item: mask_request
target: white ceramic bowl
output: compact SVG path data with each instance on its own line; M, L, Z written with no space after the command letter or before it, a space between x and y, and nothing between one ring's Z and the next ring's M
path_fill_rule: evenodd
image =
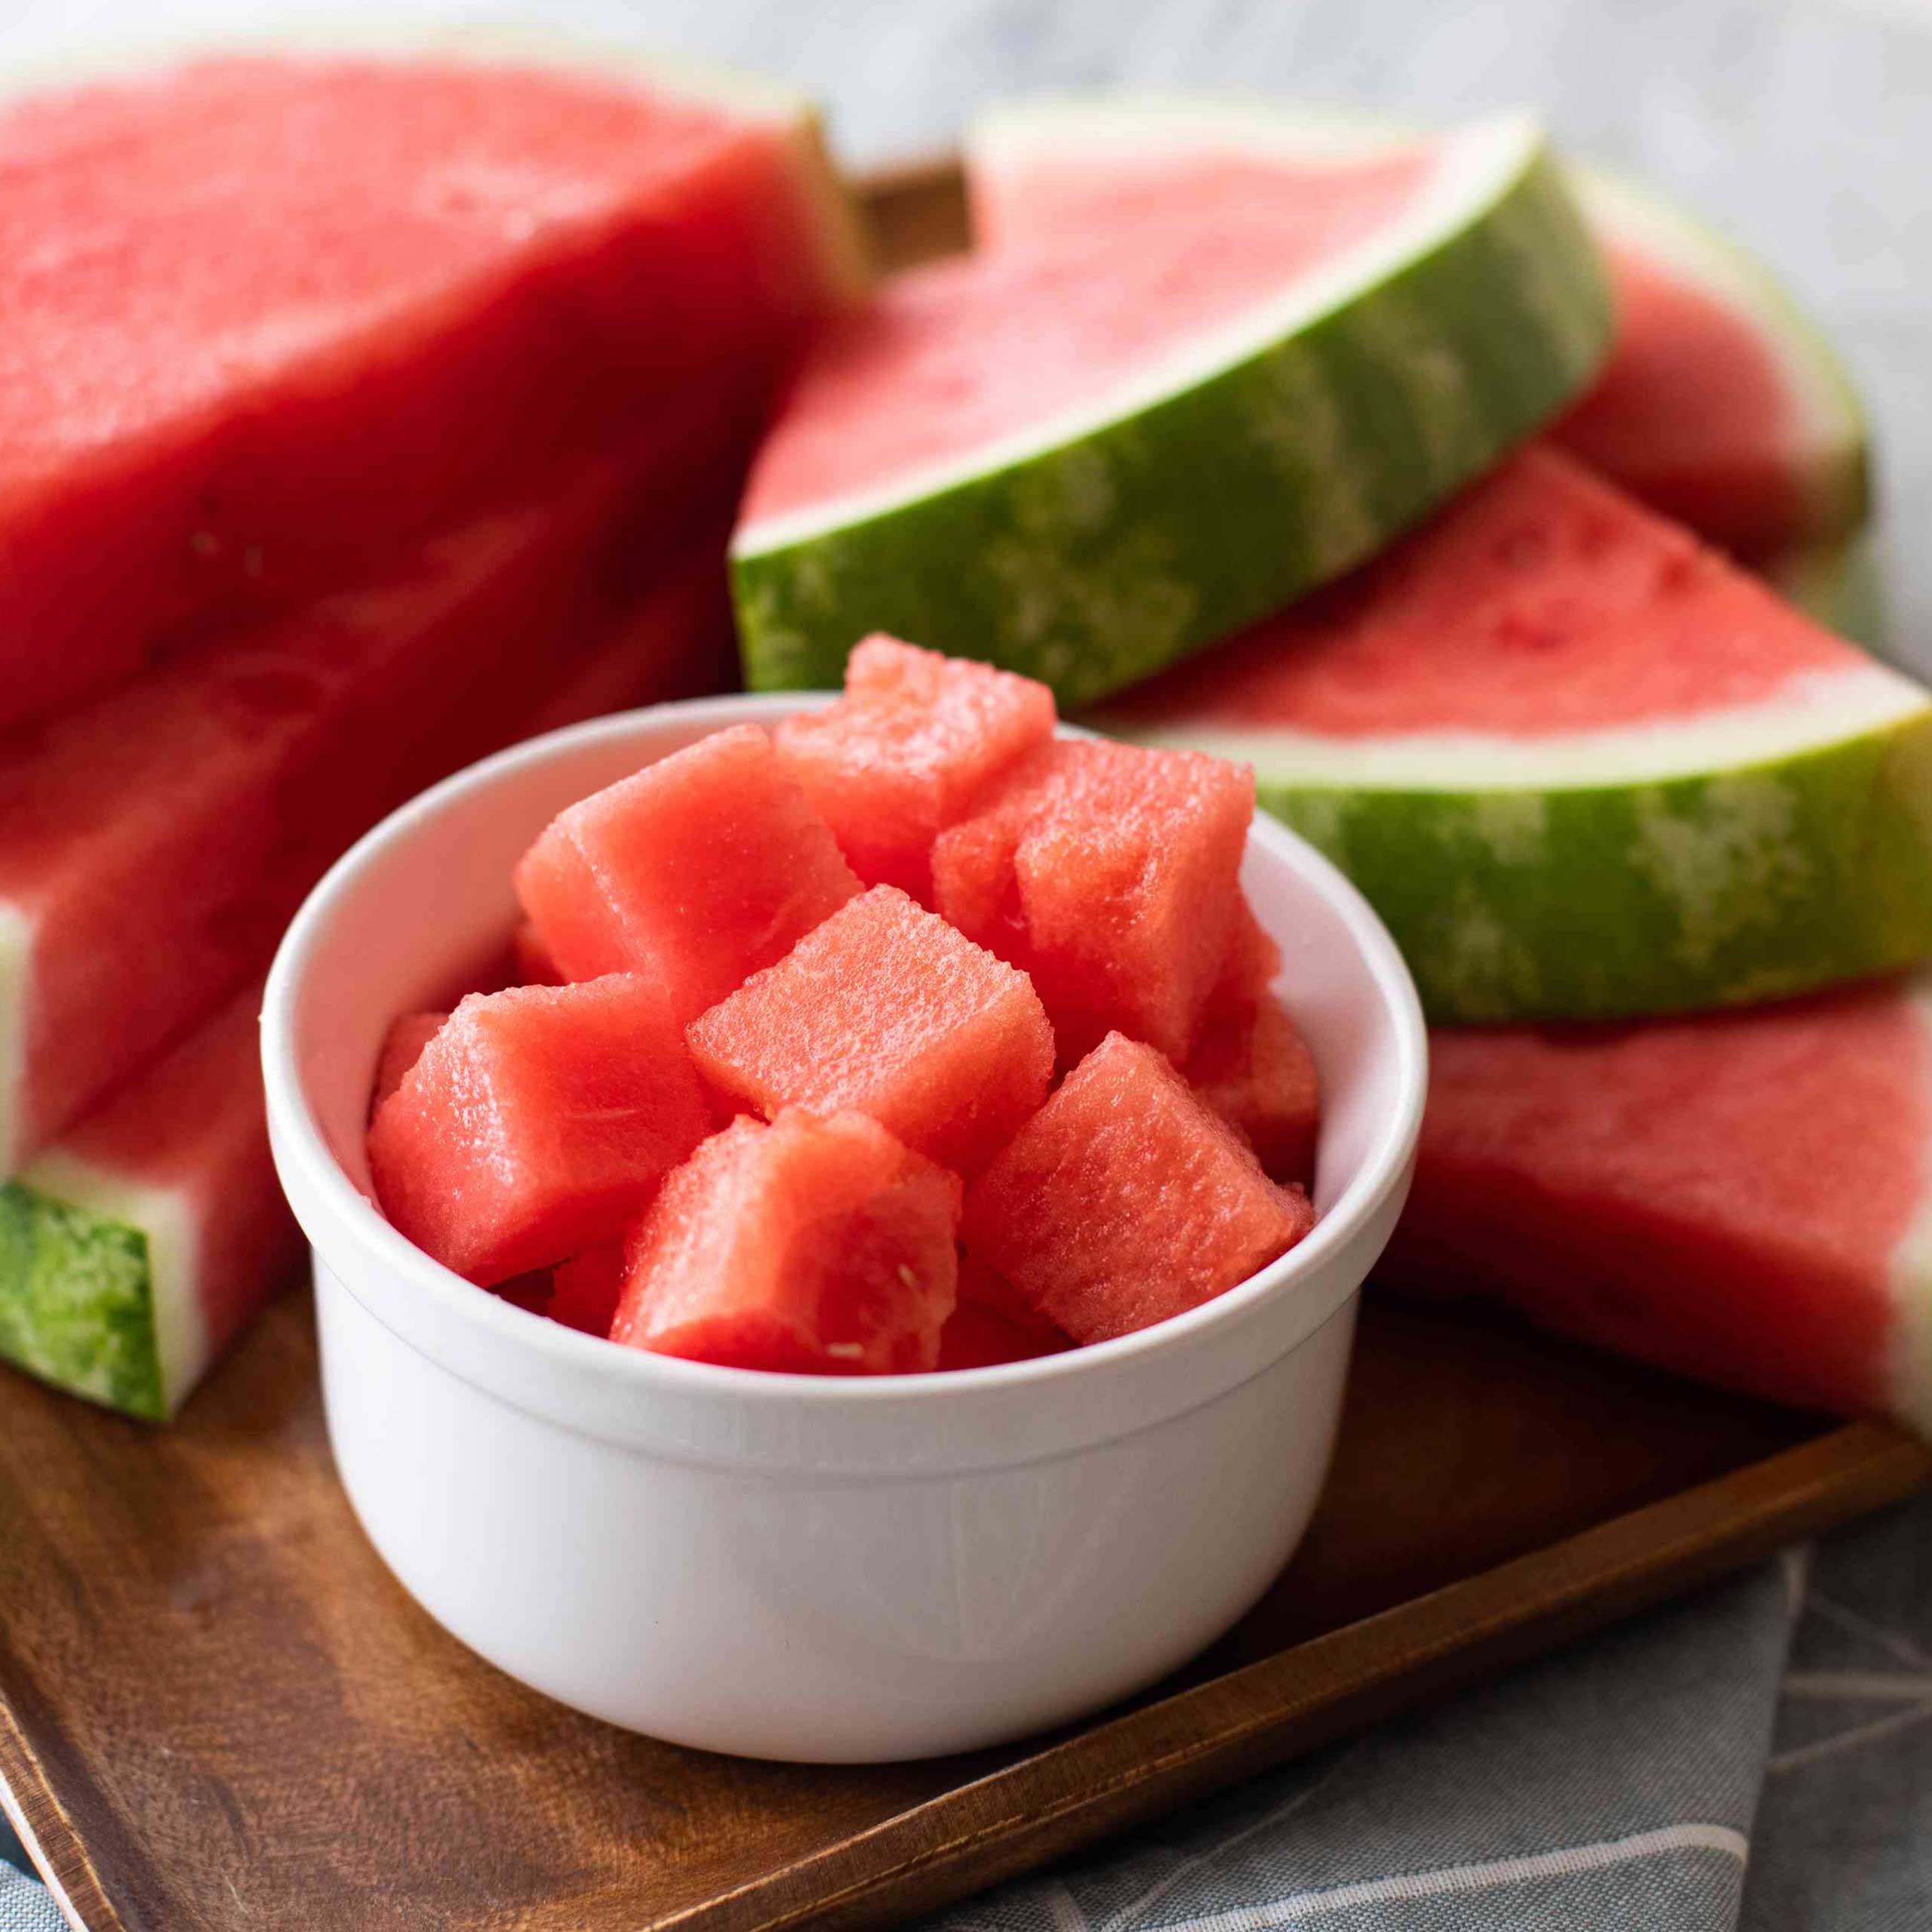
M942 1376L836 1380L722 1369L619 1348L530 1315L448 1272L390 1227L369 1200L362 1131L373 1064L388 1020L432 998L509 930L512 863L556 811L602 785L729 723L775 721L811 700L783 695L704 700L602 720L535 740L456 776L386 820L334 866L289 930L268 984L263 1026L269 1118L281 1180L313 1247L325 1406L339 1472L374 1546L430 1615L511 1675L588 1713L682 1743L761 1757L876 1761L979 1747L1075 1718L1159 1678L1235 1622L1275 1575L1301 1536L1326 1473L1346 1377L1358 1287L1389 1235L1407 1189L1425 1087L1425 1035L1413 986L1386 931L1355 891L1312 848L1265 820L1251 833L1244 878L1257 913L1284 948L1285 981L1325 1085L1315 1232L1278 1263L1210 1304L1148 1331L1047 1359Z

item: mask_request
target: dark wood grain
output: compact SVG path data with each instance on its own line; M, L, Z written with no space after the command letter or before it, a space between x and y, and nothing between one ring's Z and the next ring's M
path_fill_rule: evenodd
M1908 1491L1932 1474L1932 1457L1905 1436L1877 1426L1841 1427L1704 1390L1552 1343L1496 1314L1369 1297L1333 1479L1306 1545L1263 1603L1203 1660L1131 1706L1058 1737L971 1758L880 1768L797 1769L685 1752L574 1716L481 1664L413 1606L364 1542L334 1478L320 1414L307 1297L280 1304L168 1432L122 1421L9 1376L0 1377L0 1772L42 1857L90 1932L745 1932L894 1923L1522 1657ZM956 247L964 229L956 175L928 168L882 182L872 199L893 261Z

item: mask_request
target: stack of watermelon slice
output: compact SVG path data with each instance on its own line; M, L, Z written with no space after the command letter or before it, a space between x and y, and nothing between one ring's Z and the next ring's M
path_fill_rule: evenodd
M1214 101L1119 99L1034 103L991 114L968 139L967 180L977 252L909 277L821 344L759 456L733 550L742 644L755 682L822 681L872 622L1040 675L1112 732L1251 762L1263 803L1336 857L1385 915L1438 1023L1437 1071L1414 1196L1393 1260L1410 1280L1501 1294L1556 1327L1775 1398L1932 1420L1923 989L1902 974L1932 955L1932 694L1844 638L1872 632L1865 430L1844 373L1761 267L1690 217L1638 188L1553 162L1524 123L1492 122L1432 139L1358 120Z
M64 1386L140 1416L165 1416L282 1274L296 1244L269 1174L260 1113L252 991L288 915L323 867L375 818L449 770L528 733L631 703L716 688L731 665L722 556L734 497L776 384L816 327L863 291L862 248L806 106L774 90L604 63L497 64L394 44L379 54L212 53L12 103L0 121L0 1354Z

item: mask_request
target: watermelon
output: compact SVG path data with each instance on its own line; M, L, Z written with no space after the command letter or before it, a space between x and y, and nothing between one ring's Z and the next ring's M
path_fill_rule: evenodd
M401 1014L391 1022L380 1051L371 1088L370 1109L371 1115L401 1084L429 1043L451 1016L448 1011L437 1010Z
M822 1118L786 1109L770 1124L743 1118L706 1141L672 1176L627 1246L626 1276L611 1338L623 1344L731 1367L801 1373L857 1374L928 1371L938 1364L940 1332L955 1304L959 1183L955 1177L908 1150L871 1118L849 1112Z
M1552 429L1553 437L1634 494L1744 558L1761 562L1852 534L1869 508L1866 431L1856 395L1842 365L1761 264L1687 213L1633 184L1593 171L1577 172L1579 195L1611 266L1617 321L1616 349L1597 383Z
M537 840L515 869L516 891L546 951L571 980L623 971L648 977L678 1026L688 1023L766 966L861 890L829 832L759 727L747 724L715 733L567 808Z
M1436 1029L1415 1186L1384 1267L1392 1278L1423 1288L1500 1295L1550 1328L1668 1368L1781 1401L1844 1412L1890 1413L1932 1433L1932 1257L1927 1149L1932 1143L1932 981L1922 976L1876 982L1745 1012L1567 1029Z
M624 1249L621 1243L612 1242L596 1246L558 1266L551 1274L542 1310L550 1318L586 1333L608 1337L620 1300L626 1270Z
M432 780L522 734L535 708L577 675L635 688L652 662L646 644L634 638L615 678L601 648L618 621L658 628L667 654L686 648L675 627L715 624L712 586L686 565L641 606L629 602L645 536L663 512L626 460L585 463L560 494L489 515L435 540L388 580L323 600L276 622L174 658L94 705L14 733L0 761L0 1164L13 1170L154 1052L262 969L283 925L321 869L364 828Z
M1186 1312L1246 1279L1295 1244L1313 1226L1314 1214L1302 1189L1271 1182L1241 1137L1198 1098L1153 1048L1112 1034L1073 1070L1048 1102L966 1192L961 1235L968 1251L1009 1282L1035 1311L1081 1343L1114 1338Z
M565 983L565 977L543 943L533 923L527 919L518 922L512 934L512 949L517 983L537 985Z
M850 1109L872 1117L912 1149L960 1172L980 1168L1045 1100L1054 1060L1054 1035L1038 998L1024 974L983 950L894 887L879 886L855 899L800 940L789 953L694 1022L686 1035L700 1074L723 1094L771 1116L789 1105L826 1113Z
M1066 1336L1041 1321L1016 1319L983 1303L966 1300L963 1296L940 1331L937 1367L944 1372L989 1367L1063 1352L1073 1345Z
M828 708L783 721L774 734L778 749L863 884L894 884L923 900L931 898L931 846L937 834L964 816L990 783L1053 737L1057 717L1051 693L1038 683L965 660L947 657L876 635L856 646L845 667L844 697Z
M1483 469L1575 397L1597 371L1609 338L1608 301L1596 254L1535 127L1518 117L1482 122L1435 140L1371 143L1346 158L1306 140L1293 117L1253 109L1256 140L1307 158L1327 189L1315 209L1287 214L1266 183L1213 223L1090 224L1091 232L917 269L889 285L872 307L835 321L814 347L755 465L732 553L747 679L760 688L834 684L851 645L875 629L1034 675L1072 703L1128 685L1352 566Z
M804 106L774 91L712 85L647 68L488 67L465 60L260 54L217 57L12 103L0 116L0 298L9 344L0 410L0 723L30 715L128 677L162 641L245 611L316 594L384 571L431 531L526 489L556 451L634 434L701 370L707 396L743 413L768 397L777 362L860 286L854 229Z
M1376 906L1401 945L1432 1016L1444 1021L1636 1015L1770 998L1911 963L1932 949L1932 702L1922 688L1817 627L1720 556L1551 448L1529 451L1356 577L1134 694L1100 721L1131 737L1251 761L1263 804L1335 858Z
M263 1114L257 1026L260 988L251 986L0 1188L0 1357L58 1387L134 1416L158 1420L173 1414L208 1367L292 1274L301 1241L272 1172Z
M709 1129L709 1112L677 1029L652 984L627 975L563 986L520 988L466 997L427 1045L396 1091L377 1107L368 1139L370 1170L381 1208L395 1228L443 1265L485 1285L563 1261L597 1243L618 1238L651 1198L666 1173L691 1152Z
M1054 1022L1062 1059L1075 1062L1111 1029L1150 1042L1177 1062L1186 1055L1244 907L1238 875L1255 800L1251 774L1213 758L1070 740L1050 743L996 785L977 813L943 833L933 848L934 905L961 932L1027 971Z
M1844 537L1789 549L1759 561L1755 567L1780 595L1828 629L1884 657L1894 656L1888 616L1887 587L1881 547L1869 528Z
M1614 346L1597 380L1550 432L1633 494L1758 565L1781 565L1786 552L1841 540L1863 522L1869 506L1866 429L1847 373L1763 266L1689 214L1634 184L1574 167L1568 177L1609 269L1616 321ZM973 226L982 246L1033 248L1099 229L1156 233L1177 220L1212 227L1265 199L1284 223L1306 226L1327 220L1337 172L1358 166L1363 154L1417 137L1364 120L1286 110L1266 121L1214 103L1174 99L1060 103L995 112L970 132L966 156Z

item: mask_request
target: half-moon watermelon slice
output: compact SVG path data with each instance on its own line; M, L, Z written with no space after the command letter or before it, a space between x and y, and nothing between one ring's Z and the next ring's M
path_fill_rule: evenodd
M1932 696L1819 627L1726 559L1547 445L1525 452L1359 574L1131 694L1096 721L1128 737L1251 762L1261 803L1334 857L1375 904L1402 947L1432 1017L1447 1020L1580 1017L1673 1011L1771 998L1915 962L1932 949Z
M1868 506L1866 428L1847 372L1764 266L1695 217L1659 195L1594 171L1572 168L1569 177L1609 266L1616 318L1615 343L1601 374L1551 433L1635 495L1755 564L1846 537L1863 521ZM1414 138L1367 118L1297 111L1294 145L1253 115L1198 100L1126 97L1017 105L988 114L971 130L965 149L973 226L982 247L1028 248L1094 232L1155 234L1182 221L1211 228L1259 201L1272 207L1289 233L1321 220L1341 177L1378 143Z
M1491 464L1581 392L1608 346L1607 294L1595 249L1534 125L1514 115L1471 125L1440 139L1371 141L1345 158L1304 135L1293 118L1253 110L1254 140L1319 172L1324 193L1283 195L1263 174L1216 219L1110 228L918 269L889 284L872 306L834 323L817 345L756 463L734 548L734 581L749 680L762 688L836 684L848 651L866 632L884 629L953 655L988 658L1041 679L1066 700L1089 700L1131 683L1355 565Z
M1384 1272L1418 1287L1498 1295L1552 1330L1763 1396L1836 1411L1890 1413L1932 1432L1932 983L1923 977L1880 982L1757 1011L1598 1028L1436 1031L1416 1179Z

